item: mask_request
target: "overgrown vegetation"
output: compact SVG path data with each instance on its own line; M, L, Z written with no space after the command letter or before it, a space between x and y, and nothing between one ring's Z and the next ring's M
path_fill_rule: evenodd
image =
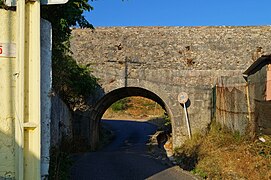
M53 88L62 98L69 106L71 109L78 108L80 109L85 104L84 100L91 94L98 85L97 80L91 73L90 68L86 66L78 65L74 59L69 55L73 52L70 51L70 41L71 31L70 27L75 26L83 28L93 28L93 26L87 21L83 15L83 11L89 11L93 9L88 2L88 0L69 0L66 4L58 5L42 6L41 10L41 14L44 19L46 19L52 23L52 28L53 32L52 39L53 37L52 52L53 58L52 63L53 71Z
M70 138L64 137L63 138L59 145L55 146L50 149L50 160L49 175L48 179L51 180L63 180L70 179L70 169L73 163L72 156L71 158L71 153L73 152L76 147L76 143L71 140Z
M70 179L70 169L74 163L73 159L74 153L90 152L91 151L91 147L87 145L82 146L82 144L86 144L86 140L79 137L73 138L73 139L65 137L63 137L62 142L61 140L60 144L55 146L50 149L50 159L49 176L49 180L63 180Z
M178 164L184 169L196 174L205 179L271 179L271 141L264 143L258 140L252 140L240 135L239 133L232 133L218 124L213 122L210 127L210 130L207 135L201 134L199 133L193 136L192 140L187 140L182 147L175 149L175 153Z
M167 126L171 126L171 120L168 114L167 113L163 113L165 114L162 116L162 119L166 120L165 121L164 125Z
M55 91L59 94L66 103L72 110L77 109L83 110L86 106L86 101L87 97L91 95L98 86L97 79L89 73L91 73L89 68L85 66L78 65L72 57L67 55L64 55L63 59L56 59L53 62L53 78L53 87Z
M129 106L130 99L128 98L124 98L120 100L119 100L116 102L112 104L110 108L115 112L119 111L123 111L127 109Z
M70 178L69 169L71 168L72 164L72 160L69 153L66 152L57 148L51 148L50 153L51 154L50 159L49 177L47 178L50 180L65 180Z

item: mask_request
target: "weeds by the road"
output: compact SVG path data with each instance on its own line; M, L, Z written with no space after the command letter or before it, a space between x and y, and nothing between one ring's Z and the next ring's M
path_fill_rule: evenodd
M64 152L64 151L58 148L52 148L50 154L50 161L49 176L48 180L64 180L69 179L70 176L69 171L72 165L72 160L69 152Z
M194 136L192 140L187 140L182 147L176 149L176 158L180 167L198 175L205 179L256 179L254 180L263 179L271 179L271 141L262 142L258 140L254 140L246 139L245 136L241 136L237 133L233 134L221 127L216 123L212 123L209 133L205 136L199 134Z
M84 139L78 139L78 138L74 141L64 139L61 144L58 148L56 147L51 148L50 155L50 161L49 176L48 180L65 180L70 179L70 169L72 166L74 162L73 163L72 157L74 153L79 153L90 152L91 148L89 147ZM110 131L108 127L102 126L100 132L100 139L99 143L98 148L99 149L111 142L114 137L114 134Z

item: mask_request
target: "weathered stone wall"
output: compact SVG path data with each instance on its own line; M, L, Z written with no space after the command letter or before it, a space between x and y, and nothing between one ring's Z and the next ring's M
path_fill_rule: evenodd
M169 69L182 70L186 69L207 70L227 70L244 69L250 65L257 54L256 51L265 52L270 52L271 48L270 42L271 30L271 26L245 27L226 27L223 26L219 27L123 27L97 28L96 30L82 29L73 29L72 49L77 60L81 63L99 65L110 62L111 67L116 62L123 63L126 59L130 62L142 68L155 69ZM194 65L190 67L189 62L194 63Z
M71 112L65 103L56 95L57 96L52 96L51 101L52 102L51 107L51 132L51 147L55 147L54 146L58 147L63 139L64 138L68 138L66 139L72 138L72 116Z
M190 104L188 110L192 128L192 132L201 131L206 128L212 117L213 101L213 93L212 88L215 84L218 76L241 76L242 71L246 69L255 59L266 52L271 52L271 45L269 41L271 34L271 27L268 26L264 27L123 27L97 28L96 30L84 29L73 29L72 34L71 46L75 59L81 64L90 65L93 69L93 74L99 78L105 93L108 93L115 89L123 87L140 87L150 91L157 95L165 102L172 117L174 146L179 146L187 135L186 127L184 121L184 116L182 108L177 101L177 97L180 92L184 91L189 94Z
M97 134L93 134L93 131L90 131L90 129L93 129L94 123L93 121L90 121L90 111L85 111L83 112L78 110L72 113L73 120L72 122L73 134L73 138L74 142L77 142L79 146L84 146L86 143L87 145L90 140L91 142L91 137L95 136ZM98 137L93 137L96 138Z

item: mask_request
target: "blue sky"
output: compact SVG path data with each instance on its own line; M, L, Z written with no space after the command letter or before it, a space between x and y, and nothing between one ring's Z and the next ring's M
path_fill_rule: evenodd
M240 26L253 25L271 25L271 0L167 0L122 0L95 0L89 3L94 7L93 11L84 13L85 17L96 27L101 26L203 26L226 25Z

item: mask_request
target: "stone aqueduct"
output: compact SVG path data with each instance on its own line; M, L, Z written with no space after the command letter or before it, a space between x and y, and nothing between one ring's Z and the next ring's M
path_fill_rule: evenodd
M251 65L253 61L263 54L267 54L271 52L271 27L267 26L249 27L222 27L114 27L90 29L73 29L72 34L71 46L75 59L81 64L90 65L93 69L93 74L99 78L104 93L97 96L95 101L93 101L94 107L90 114L92 143L96 143L97 139L95 135L98 131L99 121L106 109L114 102L122 98L129 96L142 96L153 100L160 104L168 113L172 119L173 142L174 147L179 146L188 136L182 106L178 103L177 98L178 94L183 91L188 93L190 102L188 110L191 128L193 133L205 130L213 117L214 106L214 100L213 87L215 86L217 77L222 76L242 76L242 72Z

